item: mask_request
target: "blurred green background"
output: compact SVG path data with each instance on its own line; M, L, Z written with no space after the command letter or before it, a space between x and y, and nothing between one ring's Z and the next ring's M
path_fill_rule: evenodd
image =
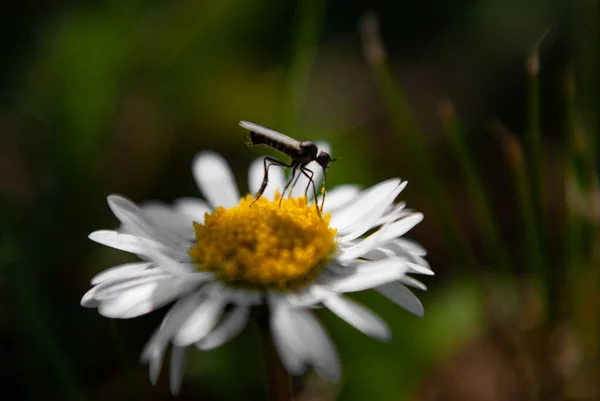
M368 186L395 175L410 181L401 198L425 214L425 220L409 235L426 246L436 276L424 279L430 290L419 295L427 311L424 319L412 316L374 293L356 295L390 324L395 338L385 345L364 336L329 313L318 313L340 350L344 376L338 385L326 384L311 374L298 380L298 400L600 400L598 342L600 338L599 205L596 156L600 94L598 52L598 2L589 0L387 1L159 1L155 0L30 2L4 2L0 11L0 350L0 379L3 399L114 400L169 400L166 365L156 388L150 386L146 367L137 363L144 344L163 316L162 310L135 320L112 321L78 305L94 273L131 259L126 254L93 243L86 238L91 231L116 225L104 198L116 192L137 201L199 195L190 171L193 154L209 148L227 157L244 192L247 166L265 151L246 148L239 120L253 121L301 139L329 141L339 161L329 169L329 188L348 182ZM257 332L250 326L235 341L212 352L191 352L180 400L266 399Z

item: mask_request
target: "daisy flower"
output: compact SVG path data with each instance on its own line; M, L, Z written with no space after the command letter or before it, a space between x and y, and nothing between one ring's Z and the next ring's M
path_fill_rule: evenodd
M131 318L151 312L169 303L173 304L143 350L141 358L149 367L151 383L156 383L167 348L172 345L170 364L170 389L175 395L180 388L186 351L192 344L201 350L213 349L232 339L244 328L250 317L252 307L261 306L268 312L268 325L274 345L285 368L296 376L312 366L323 379L334 381L341 375L335 346L309 309L324 306L361 332L380 340L389 340L389 327L370 310L343 295L351 292L373 289L408 311L421 316L424 310L419 300L407 287L425 290L426 286L408 274L433 275L424 257L427 250L402 236L423 219L423 215L394 201L407 184L399 179L390 179L363 191L352 185L341 186L328 191L322 215L317 209L316 203L304 197L306 178L302 177L292 190L291 195L280 201L279 191L283 188L285 181L282 169L271 169L269 184L262 197L250 207L254 198L248 195L240 199L233 175L224 159L213 152L203 152L193 162L193 174L206 201L190 198L177 199L173 205L151 202L138 206L126 198L116 195L108 196L108 205L122 225L116 230L102 230L91 233L89 238L101 244L137 255L141 261L112 267L92 278L93 288L83 295L82 306L97 308L101 315L111 318ZM258 159L249 168L249 186L252 194L258 189L263 177L262 159ZM318 184L322 174L315 168L314 180Z

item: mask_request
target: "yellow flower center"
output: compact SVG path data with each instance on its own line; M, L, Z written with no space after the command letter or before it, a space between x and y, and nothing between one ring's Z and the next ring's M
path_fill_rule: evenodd
M279 194L273 202L263 197L250 206L255 199L248 194L237 206L227 209L220 207L210 214L206 214L204 224L194 223L196 242L188 251L201 271L215 272L220 280L232 286L257 289L271 289L286 290L295 289L311 282L325 265L336 249L334 238L337 231L329 227L330 214L321 217L314 204L308 208L306 198L285 198L279 206Z

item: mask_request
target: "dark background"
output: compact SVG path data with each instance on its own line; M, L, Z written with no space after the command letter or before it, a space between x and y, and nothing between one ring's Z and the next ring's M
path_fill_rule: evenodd
M112 321L78 305L93 275L130 257L87 240L90 231L117 225L104 200L109 193L119 193L137 201L199 195L190 171L193 154L209 148L225 155L235 172L242 192L246 191L247 165L264 151L246 148L239 120L250 120L302 139L327 140L341 160L329 169L329 187L349 182L368 186L397 175L410 182L401 199L425 214L425 220L409 234L430 250L429 259L437 276L424 279L430 290L420 295L427 314L421 320L370 293L355 296L378 312L392 327L394 338L390 344L378 344L327 313L318 313L339 348L344 374L339 385L325 384L311 374L299 381L299 399L384 400L469 400L598 399L598 279L597 251L598 203L595 163L598 101L598 4L594 1L332 1L131 1L5 2L0 9L0 381L3 399L117 400L169 400L166 365L156 389L149 384L146 367L137 364L142 347L162 317L162 312L129 321ZM233 342L210 353L191 352L180 400L264 399L266 395L257 335L251 325ZM360 22L367 15L377 15L387 58L383 65L370 63L364 58ZM538 50L539 74L534 79L526 67ZM480 210L488 210L494 228L482 223ZM441 118L451 101L457 118ZM465 155L456 152L459 141L469 148ZM539 124L540 145L530 139ZM531 100L537 89L540 101Z

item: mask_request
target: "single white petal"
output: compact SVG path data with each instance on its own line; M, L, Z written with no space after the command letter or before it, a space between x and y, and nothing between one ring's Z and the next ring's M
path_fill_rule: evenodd
M428 268L415 263L409 262L408 263L409 269L408 273L413 273L427 275L435 275L435 274L432 270Z
M276 191L282 192L285 184L285 176L283 168L276 165L274 165L268 168L268 184L262 196L270 200L274 199ZM249 168L248 182L250 194L254 196L258 191L263 181L264 175L265 174L263 158L258 158L252 162Z
M94 276L91 280L91 285L96 285L105 282L119 279L129 277L145 270L152 266L152 262L133 262L112 267L105 270L101 272Z
M212 211L211 207L205 202L198 199L192 198L180 198L175 200L175 204L174 206L177 211L184 214L188 216L195 222L202 224L204 223L204 217L206 213L211 213Z
M406 185L404 181L387 196L382 198L379 202L373 205L372 210L368 213L360 220L351 225L346 227L345 230L348 234L342 236L340 239L343 242L349 241L357 238L363 235L367 231L376 225L376 223L385 211L385 207L389 205L391 200L396 198ZM391 212L390 219L394 220L398 212L402 210L404 206L401 204Z
M99 301L95 299L95 294L97 290L97 287L93 287L93 288L87 291L82 298L80 302L81 306L88 308L95 308L99 306Z
M355 200L344 207L332 213L332 217L329 224L334 228L338 229L338 233L342 234L346 233L346 228L350 227L363 218L368 213L372 210L374 204L378 204L382 198L389 199L388 195L400 185L401 180L396 178L384 181L362 192ZM394 198L388 201L393 202ZM382 209L386 210L387 206Z
M214 207L222 206L227 208L232 207L238 204L240 199L236 183L233 174L224 158L214 152L206 151L196 155L193 164L193 174L200 190L204 196L211 204Z
M243 305L245 306L236 306L233 311L229 313L217 327L213 330L202 340L195 345L202 350L208 350L216 348L227 342L239 334L245 326L248 320L250 313L250 307Z
M386 341L391 338L391 334L387 325L375 314L363 306L349 299L338 296L332 296L323 301L324 305L341 318L360 331L369 336L377 339Z
M417 280L412 277L404 275L399 281L404 284L411 287L424 291L428 290L427 289L427 286L418 280Z
M181 347L173 345L171 352L170 363L170 376L169 385L171 394L175 396L179 395L184 374L185 366L185 361L187 353L187 347Z
M215 327L222 313L227 301L221 294L214 291L202 301L190 315L175 335L173 343L179 346L186 346L201 340Z
M346 205L353 200L359 195L360 191L360 186L347 184L336 187L326 193L324 208L324 213L332 212ZM319 196L319 206L322 200L322 196Z
M408 251L416 255L421 256L427 256L427 250L421 245L415 241L410 239L404 238L399 238L394 241L398 246L404 248Z
M112 298L101 303L98 308L99 313L105 317L114 318L127 318L136 317L149 312L152 310L150 301L149 300L152 294L158 285L156 282L151 282L134 288L114 298Z
M176 209L157 202L148 202L141 205L141 209L152 222L155 226L159 227L163 230L168 231L179 240L186 240L193 241L195 237L195 232L193 226L193 221L188 215L178 212Z
M408 267L404 260L395 258L396 259L389 259L376 262L365 263L359 266L353 274L334 281L330 284L330 288L334 291L339 292L353 292L366 290L372 288L400 279L406 272Z
M148 353L148 357L147 359L149 363L149 374L150 380L152 385L156 385L160 372L166 349L166 345L161 346L163 347L158 347L154 348Z
M143 238L136 235L120 233L116 231L108 230L98 230L89 234L88 238L98 243L120 250L140 255L147 256L152 253L150 248L155 248L164 251L168 250L164 245L148 238Z
M424 309L419 299L407 288L402 284L398 282L393 282L382 285L376 288L376 290L399 306L420 317L424 317Z
M302 339L297 338L298 332L295 319L293 317L291 309L284 304L278 297L269 294L270 319L269 320L273 341L283 364L288 372L294 375L299 375L305 372L306 366L299 348L302 343Z

